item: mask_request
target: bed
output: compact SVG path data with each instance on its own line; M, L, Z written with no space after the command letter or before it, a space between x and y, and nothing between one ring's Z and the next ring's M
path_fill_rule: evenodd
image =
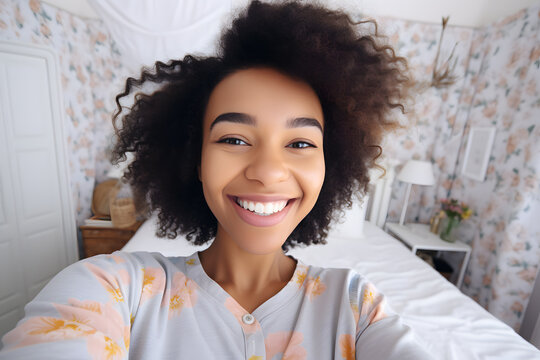
M387 297L390 305L416 333L419 339L437 359L494 359L523 360L540 359L540 351L517 334L510 327L498 320L449 282L425 262L413 254L401 243L370 221L358 222L356 235L352 235L351 231L335 230L330 233L327 244L292 250L288 253L308 264L329 267L353 268L370 279ZM167 256L184 256L203 249L207 246L197 247L180 238L173 240L156 238L155 233L155 217L145 222L123 249L125 251L144 251L159 252Z

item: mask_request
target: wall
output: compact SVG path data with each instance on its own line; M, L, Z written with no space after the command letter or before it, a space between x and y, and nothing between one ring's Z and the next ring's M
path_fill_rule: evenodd
M0 0L0 40L5 41L33 43L51 47L58 54L65 111L65 129L68 152L72 192L79 224L90 215L91 196L96 178L103 179L108 168L106 150L110 143L112 128L110 119L114 104L114 96L120 89L125 78L123 65L119 62L119 55L113 42L105 31L102 22L97 20L84 20L64 11L38 1Z
M531 293L540 260L540 223L537 218L540 211L539 175L540 171L540 100L540 6L534 6L519 12L491 26L474 30L451 28L444 42L453 44L451 37L459 43L456 53L460 59L455 73L461 76L457 83L445 90L431 89L419 95L416 106L418 126L410 133L391 137L386 148L389 155L404 160L413 157L434 161L437 185L433 187L415 187L407 215L407 221L428 222L431 215L439 209L439 199L449 197L468 202L476 214L460 227L460 238L472 246L473 250L462 291L472 297L497 317L518 330ZM426 25L395 22L396 30L389 36L401 53L409 57L419 79L426 78L431 71L427 58L434 58L433 50L439 32L434 28ZM485 181L479 182L460 175L470 126L494 126L497 130ZM406 186L398 181L394 185L394 193L390 206L389 221L398 221Z
M540 223L537 218L540 211L539 175L540 171L540 122L540 6L527 9L494 25L475 32L466 82L467 95L460 104L462 113L467 113L463 136L467 136L469 126L495 126L497 131L485 181L479 182L459 176L452 178L449 196L465 200L474 205L477 213L470 228L463 230L463 235L473 246L471 260L475 266L469 266L462 290L483 305L492 313L514 328L518 330L532 290L540 260ZM454 175L457 175L463 162L464 151L462 146Z

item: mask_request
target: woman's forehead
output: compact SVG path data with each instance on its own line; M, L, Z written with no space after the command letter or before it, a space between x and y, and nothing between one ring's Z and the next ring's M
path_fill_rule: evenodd
M296 117L301 116L315 118L323 124L323 114L320 102L316 93L307 83L294 79L271 68L251 68L235 72L225 78L213 89L208 102L205 115L205 128L209 126L208 122L213 121L219 114L232 112L248 114L255 118L267 116L280 117Z

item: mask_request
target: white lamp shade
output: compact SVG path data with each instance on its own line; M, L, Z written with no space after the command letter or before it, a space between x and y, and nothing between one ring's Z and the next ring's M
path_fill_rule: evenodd
M413 160L409 160L403 167L397 176L398 180L408 183L412 184L421 185L435 185L435 180L433 172L433 167L431 163L427 161Z

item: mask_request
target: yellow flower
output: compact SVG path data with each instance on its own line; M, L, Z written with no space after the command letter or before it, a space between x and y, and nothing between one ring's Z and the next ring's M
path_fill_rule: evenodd
M151 291L151 288L155 279L155 276L153 276L148 272L144 270L147 270L143 268L143 274L144 272L143 281L143 293L144 291L148 292Z
M307 272L298 272L295 280L299 287L303 284L306 278L307 274Z
M170 299L170 303L169 308L172 310L176 310L181 308L184 304L184 300L181 296L177 295L175 295Z
M311 300L312 300L317 296L321 295L326 289L326 287L324 283L320 280L320 277L313 278L309 277L307 282L306 289L306 296Z
M105 350L107 354L107 359L114 358L118 355L122 355L122 350L119 345L110 338L106 336L105 337L105 341L106 345L105 346Z
M112 298L117 302L123 302L124 300L123 295L120 289L118 288L109 287L107 290Z
M369 305L373 304L374 298L373 290L369 289L364 292L364 294L363 301L364 305L370 304Z
M468 209L463 212L462 217L464 220L468 219L472 214L472 210L470 209Z

